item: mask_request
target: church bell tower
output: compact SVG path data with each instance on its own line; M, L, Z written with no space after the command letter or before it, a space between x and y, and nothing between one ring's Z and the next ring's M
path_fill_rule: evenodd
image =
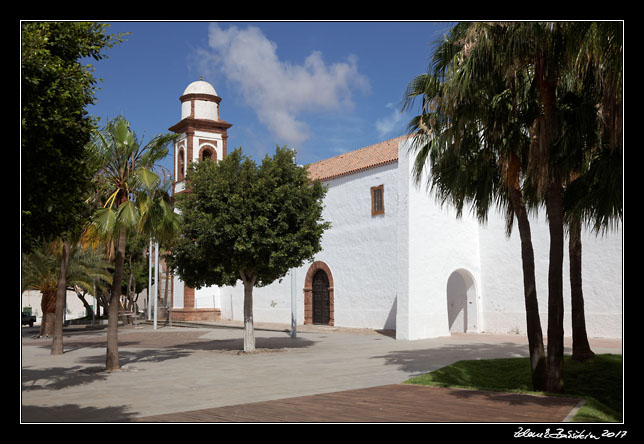
M227 151L227 129L233 125L220 119L219 112L219 104L221 100L212 85L200 78L200 80L189 84L179 99L181 103L181 120L168 130L181 135L174 145L174 178L173 189L174 193L179 193L185 190L185 178L188 166L191 162L209 160L215 162L224 158Z
M220 98L211 84L201 79L187 86L180 98L181 106L181 120L168 129L180 135L174 145L174 171L173 194L185 192L185 180L190 162L209 161L216 162L224 158L227 152L227 129L233 125L220 119L219 112ZM221 318L220 301L220 290L216 287L203 288L198 290L189 287L176 275L172 282L172 319L178 321L216 321Z

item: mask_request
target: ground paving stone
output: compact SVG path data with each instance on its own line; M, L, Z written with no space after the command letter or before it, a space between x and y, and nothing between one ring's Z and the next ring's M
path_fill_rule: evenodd
M162 415L222 407L398 384L413 376L428 372L460 360L527 356L527 341L520 335L461 334L448 337L415 341L397 341L387 332L357 329L306 327L298 328L297 337L292 339L285 325L258 324L256 333L258 353L242 354L242 332L238 323L220 323L216 325L202 324L192 328L143 325L119 328L119 353L122 370L115 372L104 372L106 334L104 329L67 328L64 337L65 354L50 356L51 339L32 338L37 329L23 328L21 355L22 371L21 422L122 422ZM590 340L595 353L621 353L621 341Z

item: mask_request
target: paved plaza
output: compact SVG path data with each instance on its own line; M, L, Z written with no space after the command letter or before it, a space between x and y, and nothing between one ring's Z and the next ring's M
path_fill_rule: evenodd
M292 406L304 401L319 407L330 399L352 406L380 403L374 396L382 396L384 409L384 399L394 402L397 396L408 396L409 389L399 384L410 378L461 360L527 356L527 338L519 335L458 334L447 337L414 341L397 341L388 332L299 325L296 338L291 337L287 326L256 324L256 353L243 354L243 332L238 323L218 323L187 328L143 325L119 328L119 352L122 370L114 372L104 372L106 331L98 328L66 328L64 336L65 354L56 356L50 354L51 339L36 339L37 327L22 329L21 365L22 401L21 422L158 422L228 421L269 422L298 421L297 416L262 415L262 411L277 411L276 400ZM299 417L304 422L382 421L389 422L411 421L426 422L416 416L403 417L405 410L392 407L391 412L379 416L347 417L320 414ZM595 353L621 353L621 340L590 340ZM232 406L245 414L236 418L220 409ZM504 397L498 399L516 411L522 404ZM460 398L471 405L475 395L464 396L462 391L450 399ZM454 417L426 417L429 422L454 421ZM481 417L469 417L464 410L461 422L480 422ZM576 404L575 400L562 411L564 419ZM425 403L431 394L426 390L419 399ZM489 422L513 420L490 417ZM396 389L394 397L385 387ZM203 416L207 411L221 416ZM202 416L189 414L185 412L201 412ZM569 340L565 353L571 353ZM492 396L486 395L485 400L493 401ZM295 411L307 410L300 405ZM406 404L417 401L399 401Z

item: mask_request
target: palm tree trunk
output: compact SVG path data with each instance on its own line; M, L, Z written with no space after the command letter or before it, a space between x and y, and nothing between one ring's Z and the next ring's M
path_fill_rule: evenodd
M58 355L63 354L63 324L66 299L66 279L68 262L70 250L70 246L68 241L63 241L62 250L60 272L57 289L56 296L54 328L54 335L52 343L51 354L54 355Z
M42 298L41 299L41 310L43 314L42 317L40 331L39 335L48 337L53 336L54 330L54 323L56 300L57 287L46 286L48 287L41 289Z
M543 340L536 288L534 254L532 246L530 224L520 190L514 189L512 193L512 200L521 239L521 253L523 269L524 295L526 311L526 320L531 369L533 391L545 391L547 376L547 366Z
M572 332L573 336L572 355L572 359L582 361L593 358L595 355L590 347L587 335L585 319L584 302L582 283L582 253L581 230L581 223L577 220L570 223L569 253L570 267L571 300L572 318Z
M123 274L123 269L127 236L126 230L122 228L119 233L119 237L115 261L115 266L113 278L112 292L108 309L107 345L106 360L106 370L111 371L120 369L118 349L118 317L120 302L121 286Z
M546 54L546 49L537 56L535 63L535 77L539 92L539 99L543 114L542 139L539 143L539 161L541 178L546 180L546 208L549 227L550 241L548 281L548 320L547 343L547 363L548 369L547 390L552 393L562 393L564 384L563 375L563 312L563 261L564 253L563 204L563 186L550 156L557 129L555 112L556 106L557 73L554 65L548 65Z
M547 345L548 373L547 390L552 393L562 393L564 384L563 375L563 357L564 351L563 316L564 312L563 299L563 261L564 253L563 204L563 191L560 180L554 178L547 191L546 206L547 208L550 238L549 268L548 277L548 320Z
M534 253L531 238L531 228L519 182L520 162L518 156L512 156L508 170L508 178L510 189L510 197L513 210L516 217L521 241L521 249L526 317L527 332L529 347L533 391L544 391L546 387L547 373L547 366L538 303L536 287Z

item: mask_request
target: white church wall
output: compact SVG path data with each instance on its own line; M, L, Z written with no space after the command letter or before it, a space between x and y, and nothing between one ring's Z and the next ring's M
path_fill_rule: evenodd
M173 278L173 282L172 291L173 292L172 303L173 308L184 308L184 283L176 273Z
M330 221L333 227L323 235L323 251L315 257L325 262L332 271L334 282L334 301L335 325L360 328L395 329L397 265L396 258L397 234L396 229L398 209L397 176L397 164L393 163L335 179L328 183L329 187L325 201L324 219ZM371 215L371 187L384 185L383 201L384 205L384 214Z
M483 309L486 332L526 334L526 326L520 239L516 222L510 239L505 236L504 217L497 212L491 212L488 224L479 228L481 247L481 260L484 277L484 291L487 296ZM622 234L620 229L600 237L584 229L582 236L582 276L587 332L590 337L601 337L622 338ZM531 217L531 231L535 262L535 274L540 316L543 334L547 334L549 245L550 239L544 212L540 215ZM563 280L564 308L564 335L572 336L570 294L568 240L566 235L564 247Z
M209 308L213 308L218 307L219 303L220 295L220 290L217 286L208 287L194 290L195 297L194 304L194 309Z
M403 282L399 286L399 301L407 297L406 308L400 307L398 311L406 309L407 319L401 319L403 330L396 336L402 339L419 339L450 335L447 291L450 276L457 271L471 280L473 290L469 291L469 299L462 304L467 314L463 316L471 321L467 327L469 331L478 331L480 318L478 314L482 296L477 284L481 279L480 273L479 250L476 221L466 214L458 220L454 210L446 206L442 207L427 190L422 180L418 187L409 179L412 165L407 154L407 142L402 142L399 151L399 165L400 169L399 192L401 199L406 201L406 209L408 245L401 244L399 258L407 254L407 271L401 270ZM405 230L403 220L401 230ZM400 232L400 238L404 237L404 233ZM402 175L407 174L407 181ZM402 197L406 192L407 198ZM401 261L401 267L405 266Z
M315 261L323 261L330 269L334 285L334 325L357 328L396 329L396 281L397 275L396 252L397 193L396 164L391 164L332 180L326 183L329 187L324 203L323 220L331 222L332 228L324 233L322 240L322 251L316 255ZM253 290L253 302L254 318L255 322L273 322L291 324L291 286L290 273L282 281ZM223 287L221 295L221 318L243 320L243 287L239 281L235 287ZM304 320L304 296L303 291L306 274L311 264L307 263L296 270L297 323L302 324ZM371 216L371 186L384 185L385 214Z
M290 325L291 319L291 279L289 271L281 280L264 287L254 287L253 292L253 317L255 322L277 323ZM219 301L222 319L243 321L243 313L244 291L242 283L240 279L234 287L230 286L221 287ZM295 271L296 277L296 318L298 324L304 324L304 306L303 295L304 279L308 267L300 267Z
M399 144L398 172L397 176L398 206L398 217L396 227L397 238L396 253L397 265L396 288L396 299L397 303L396 320L396 339L411 339L411 329L409 287L409 279L410 271L409 262L410 256L409 251L410 247L409 236L410 229L409 224L409 182L407 178L409 169L409 156L403 156Z

